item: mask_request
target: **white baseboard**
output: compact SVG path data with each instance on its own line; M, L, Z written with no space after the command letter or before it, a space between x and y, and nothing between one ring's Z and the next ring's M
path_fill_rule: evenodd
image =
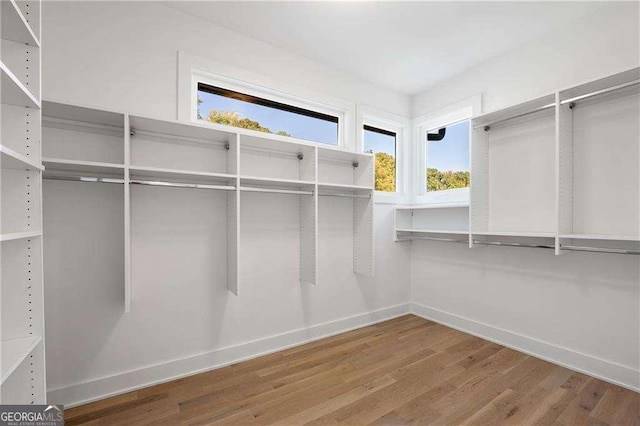
M640 393L640 371L631 368L546 342L499 328L467 318L416 303L411 303L411 313L421 317L461 331L476 336L553 363L635 391Z
M47 401L71 407L83 404L199 373L215 369L289 348L391 319L410 313L410 304L407 303L318 325L248 342L235 346L223 348L130 371L107 377L91 379L84 382L50 390L47 394Z

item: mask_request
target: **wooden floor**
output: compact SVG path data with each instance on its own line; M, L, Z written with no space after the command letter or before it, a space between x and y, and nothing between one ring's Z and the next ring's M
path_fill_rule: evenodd
M261 424L367 424L392 425L413 424L456 425L460 424L621 425L640 424L640 394L616 386L408 314L403 317L217 370L159 385L68 410L66 416L68 425L83 424L133 425L214 424L244 425Z

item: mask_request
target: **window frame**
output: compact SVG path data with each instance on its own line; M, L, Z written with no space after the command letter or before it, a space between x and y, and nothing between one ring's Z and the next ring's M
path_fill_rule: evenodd
M331 146L339 146L340 140L340 117L337 115L333 115L297 106L290 103L285 103L246 93L241 92L224 87L215 86L198 80L197 84L196 93L197 97L200 91L215 95L250 103L266 107L280 111L292 113L336 124L336 144L295 137L291 136L308 142ZM196 100L196 119L197 117L197 109L198 105ZM200 119L200 121L208 122L206 120ZM205 89L200 87L205 85Z
M427 168L428 164L427 153L427 133L445 127L471 120L474 116L480 113L481 99L479 95L443 109L417 117L414 121L414 146L417 152L414 158L414 170L412 182L412 192L415 196L413 202L417 204L468 204L470 200L470 187L431 192L427 192ZM472 147L472 127L470 122L469 127L469 170L472 177L471 151Z
M269 135L276 138L292 139L306 143L326 147L336 147L346 150L357 151L356 133L354 129L357 114L356 103L315 92L305 88L296 86L211 59L178 51L178 77L177 120L207 125L206 121L197 119L197 106L198 86L199 82L213 86L225 88L234 91L296 107L338 117L338 141L337 145L278 135ZM229 126L230 130L237 129L243 132L253 132L252 130L242 129ZM211 126L221 126L211 122Z
M400 116L382 111L366 106L359 106L358 111L358 152L364 152L364 127L368 126L396 134L396 179L395 192L374 191L374 203L404 204L408 202L408 167L407 155L409 144L411 129L411 120Z

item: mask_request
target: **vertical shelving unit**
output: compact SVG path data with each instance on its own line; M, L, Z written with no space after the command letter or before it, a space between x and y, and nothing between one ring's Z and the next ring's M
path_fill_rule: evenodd
M624 250L640 248L640 172L638 164L640 153L640 69L634 69L558 92L558 201L558 232L557 253L564 248L591 251L595 246Z
M461 242L451 235L469 233L469 245L498 245L555 249L556 255L566 251L581 251L639 255L640 251L640 168L637 163L640 153L640 67L556 92L512 107L474 117L471 150L472 161L469 218L470 230L465 231L462 206L411 206L397 207L395 213L395 241L423 239ZM445 208L440 215L437 208Z
M225 238L227 288L233 294L240 295L242 283L241 216L242 197L257 197L253 194L275 194L259 202L278 203L284 199L275 196L297 197L300 260L299 271L300 283L318 284L317 273L319 197L337 197L352 204L354 272L373 275L373 155L359 154L285 137L225 126L161 120L45 101L44 108L43 161L47 168L45 198L46 217L45 224L51 236L45 247L47 262L44 273L54 289L69 286L87 287L81 281L86 277L98 275L104 278L97 286L110 289L107 298L115 298L114 288L118 288L118 304L124 299L124 313L132 309L135 264L131 248L136 244L134 209L145 200L176 196L178 191L209 190L214 198L223 192L226 229L214 232L213 239ZM91 237L101 239L99 260L64 268L53 267L69 263L60 247L78 248L77 258L93 249L82 244L93 245ZM174 225L189 218L169 217L165 225ZM159 192L151 194L144 187L157 187ZM93 206L107 203L100 211L94 211ZM93 228L88 227L87 220L97 221ZM176 260L184 253L176 251ZM219 217L221 210L210 214Z
M523 237L535 240L542 244L554 244L556 230L555 183L555 95L549 95L509 108L473 118L472 149L472 178L470 195L471 227L471 246L475 240L482 241L488 237L508 240L513 237Z
M0 95L1 100L0 111L1 130L0 151L0 311L1 318L0 343L0 404L40 404L46 401L46 374L44 360L44 332L42 242L42 178L40 92L40 1L1 1L0 12L0 72L1 76Z
M345 197L352 202L353 212L353 252L354 272L362 275L373 276L374 272L373 204L374 160L373 154L352 153L326 147L318 147L318 196Z

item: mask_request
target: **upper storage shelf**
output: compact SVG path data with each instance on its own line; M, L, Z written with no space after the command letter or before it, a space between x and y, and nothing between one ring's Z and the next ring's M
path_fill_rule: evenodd
M369 190L373 189L374 158L372 154L366 154L350 152L328 147L318 147L318 183L326 188L338 189L343 188L349 190L354 189Z
M168 171L167 175L180 173L196 175L200 172L205 180L210 177L219 175L223 177L237 174L237 151L238 147L237 134L231 131L221 131L204 125L190 124L152 119L134 116L130 116L130 125L131 165L132 169L139 170L149 168L157 173Z
M634 69L568 89L560 92L559 163L560 182L559 201L559 232L562 239L640 241L640 175L638 161L640 154L640 70Z
M555 235L556 229L555 198L555 95L550 95L503 110L480 116L473 120L471 195L471 231L475 234L500 235L504 233L523 236L538 235Z
M1 98L2 104L12 105L17 106L36 109L40 109L40 102L38 99L18 78L4 63L0 62L1 82L0 91L1 89Z
M124 115L110 112L44 101L42 114L43 152L43 161L48 171L55 170L90 172L114 172L121 173L119 169L124 169Z
M263 178L282 179L310 183L314 183L316 179L316 150L315 146L274 139L268 139L256 136L240 135L240 174L246 178Z
M1 3L1 38L28 45L39 47L40 45L38 37L29 23L18 3L14 0L3 0ZM39 3L24 3L25 8L34 8L39 7ZM33 13L39 13L39 11L33 10L29 10L29 16Z

